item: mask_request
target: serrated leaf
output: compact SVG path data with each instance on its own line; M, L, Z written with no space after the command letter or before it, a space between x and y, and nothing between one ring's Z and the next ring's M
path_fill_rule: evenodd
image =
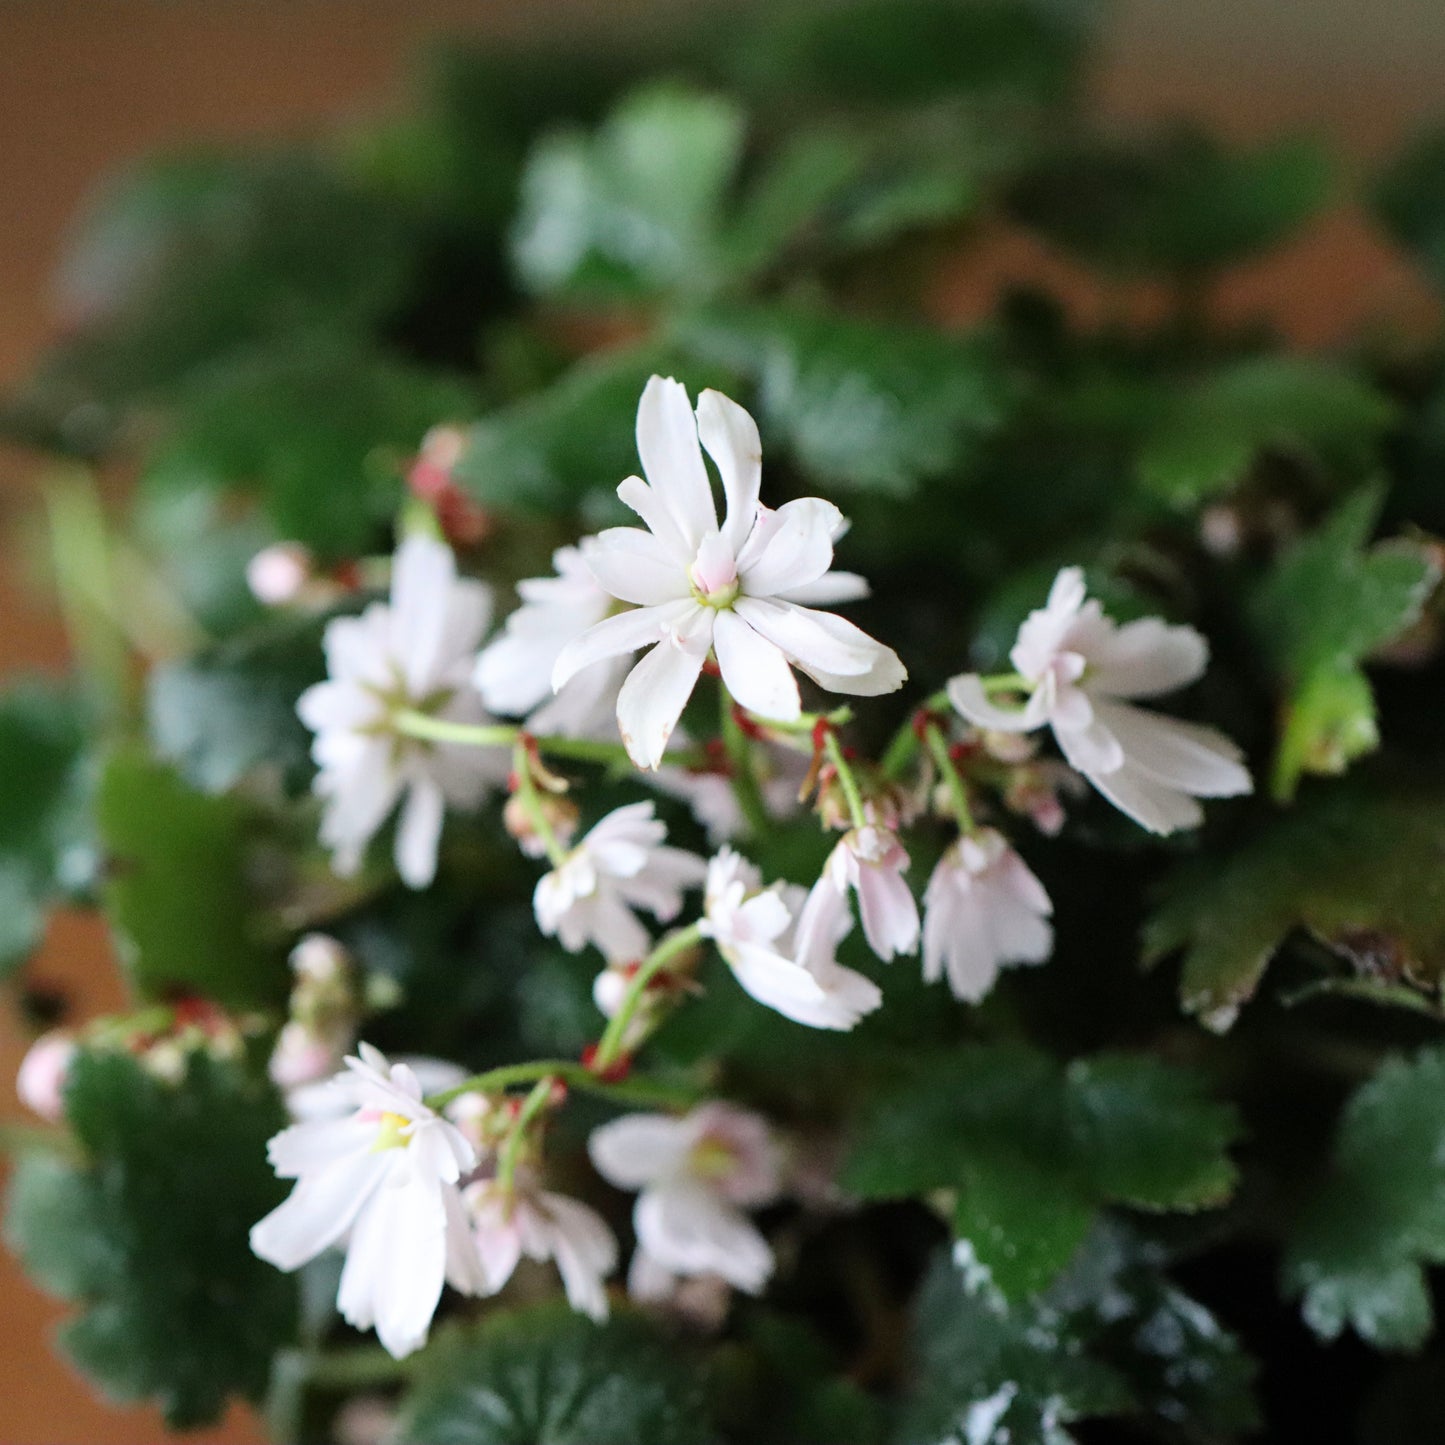
M1105 1224L1093 1231L1070 1270L1042 1295L1007 1306L976 1278L971 1260L937 1262L925 1282L917 1304L913 1339L919 1375L894 1436L899 1445L941 1445L945 1441L967 1441L969 1445L1070 1445L1069 1424L1095 1418L1131 1418L1227 1435L1256 1423L1250 1387L1253 1369L1234 1341L1197 1302L1184 1295L1164 1274L1165 1256L1117 1225Z
M680 345L697 358L748 376L756 391L756 408L766 439L779 439L803 470L820 483L909 496L924 481L957 469L1003 421L1010 398L998 362L986 338L946 336L927 329L860 321L816 310L755 307L719 308L690 317L675 332Z
M1146 143L1071 145L1024 176L1013 191L1012 205L1021 220L1088 262L1113 271L1174 276L1205 275L1241 261L1282 242L1323 204L1331 184L1331 168L1326 153L1311 141L1285 140L1251 151L1228 152L1213 137L1182 129Z
M1380 489L1370 488L1346 501L1319 529L1284 552L1253 598L1250 615L1257 638L1272 660L1286 692L1283 730L1273 776L1273 791L1279 799L1291 798L1304 773L1337 774L1378 742L1373 695L1359 665L1369 654L1414 623L1437 576L1436 565L1421 547L1406 541L1389 541L1367 546L1381 503Z
M498 1316L471 1330L457 1330L440 1338L427 1355L418 1378L404 1404L397 1435L414 1445L712 1445L716 1438L708 1419L696 1371L688 1371L676 1352L639 1318L624 1315L599 1326L562 1308L544 1308Z
M156 999L187 991L229 1006L252 1006L284 1000L289 982L281 951L262 936L249 876L241 806L235 799L194 793L171 768L137 751L121 751L110 758L100 780L96 807L107 871L104 900L129 977L142 996Z
M538 144L523 175L521 209L513 235L512 258L525 285L537 292L632 296L655 291L698 292L717 282L720 260L718 237L725 198L741 156L745 121L735 104L721 97L667 86L647 89L627 98L593 136L575 132L553 135Z
M185 778L204 793L223 793L257 768L266 768L296 789L308 776L311 735L296 715L296 702L302 691L325 676L322 640L326 618L305 617L274 622L189 658L154 668L147 681L147 720L151 742L160 758L176 765Z
M1179 949L1184 950L1180 990L1183 1007L1219 1028L1228 1027L1241 1005L1252 996L1270 959L1293 928L1306 928L1348 960L1359 958L1370 982L1411 985L1425 998L1437 997L1445 967L1445 879L1438 861L1445 856L1445 802L1433 791L1420 790L1372 796L1354 790L1313 795L1289 816L1274 818L1226 859L1199 860L1182 866L1168 882L1162 903L1147 922L1144 935L1145 961L1155 962Z
M1397 413L1390 401L1361 378L1325 363L1303 357L1268 356L1235 363L1206 377L1170 407L1145 438L1137 466L1143 486L1179 507L1191 507L1244 481L1257 456L1268 449L1323 459L1345 472L1357 474L1374 460L1379 440Z
M959 1191L954 1224L975 1258L1006 1297L1021 1298L1043 1287L1067 1264L1102 1204L1115 1201L1149 1209L1195 1209L1223 1203L1236 1177L1226 1150L1239 1129L1233 1109L1210 1100L1195 1075L1144 1055L1102 1055L1063 1066L1025 1046L974 1046L927 1062L904 1083L884 1092L861 1128L844 1171L845 1187L867 1198L909 1197L945 1188Z
M6 1221L6 1239L41 1285L82 1307L61 1329L61 1347L114 1400L157 1400L174 1429L215 1420L233 1393L257 1399L265 1389L271 1356L292 1330L292 1281L252 1256L246 1237L250 1226L286 1193L265 1162L265 1140L285 1124L284 1113L272 1089L247 1077L239 1066L193 1054L180 1083L161 1082L127 1054L86 1052L73 1063L65 1094L68 1117L87 1156L83 1165L33 1151L21 1157L11 1190Z
M1286 1286L1302 1295L1306 1322L1325 1339L1335 1339L1348 1327L1377 1348L1410 1350L1422 1344L1433 1327L1433 1313L1423 1265L1445 1263L1445 1048L1420 1050L1413 1058L1393 1057L1351 1097L1342 1117L1331 1173L1306 1208L1293 1233L1285 1265Z

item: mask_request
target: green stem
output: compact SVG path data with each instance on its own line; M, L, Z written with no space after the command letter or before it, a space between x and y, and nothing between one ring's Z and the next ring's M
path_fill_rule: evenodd
M768 831L770 821L754 769L750 741L743 730L734 710L734 699L719 679L720 719L723 740L730 767L731 782L750 837L761 837Z
M510 1088L548 1078L559 1079L569 1087L620 1103L641 1107L686 1108L696 1101L692 1091L672 1087L646 1078L632 1078L614 1083L605 1081L579 1063L565 1060L541 1060L498 1067L474 1076L457 1085L427 1097L428 1106L438 1111L462 1095L470 1093L499 1094Z
M554 868L561 868L567 861L567 851L563 846L542 807L531 770L531 761L526 742L519 736L514 748L513 770L517 780L517 795L526 811L534 831L543 844L547 856Z
M497 1180L502 1189L507 1190L511 1188L519 1158L532 1122L550 1102L557 1076L547 1075L537 1081L528 1095L515 1121L501 1153L498 1163Z
M680 955L696 945L703 937L700 924L692 924L665 937L641 965L633 976L614 1016L609 1022L597 1049L595 1068L603 1073L621 1057L627 1030L651 981Z
M391 723L399 733L424 740L474 746L513 746L523 731L521 727L509 724L477 725L451 722L414 709L399 709L391 715ZM532 744L543 754L575 761L632 767L622 743L548 735L532 737ZM681 766L703 766L707 762L705 751L699 748L672 749L664 754L664 762Z
M886 779L895 780L907 767L917 752L920 740L913 721L919 711L932 713L948 709L949 705L946 691L940 690L925 700L895 733L882 758L880 769Z
M1034 685L1021 674L1015 672L981 677L980 682L985 692L1030 692Z
M824 737L825 751L836 772L847 802L852 825L855 829L867 827L867 819L861 794L856 777L833 730L829 728Z
M969 805L966 784L949 754L947 740L942 729L931 721L925 728L928 748L942 776L948 784L954 805L959 829L966 834L974 833L976 827Z

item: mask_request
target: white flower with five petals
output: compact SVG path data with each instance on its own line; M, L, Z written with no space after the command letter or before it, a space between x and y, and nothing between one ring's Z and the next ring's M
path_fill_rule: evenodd
M460 1178L476 1166L476 1154L462 1133L424 1103L421 1084L407 1064L391 1064L375 1049L363 1043L331 1087L347 1108L341 1117L296 1124L273 1137L267 1155L278 1176L297 1180L291 1196L250 1230L251 1249L263 1260L291 1272L344 1239L347 1252L336 1303L343 1317L358 1330L374 1327L383 1346L398 1359L424 1344L445 1280L470 1293L484 1284L457 1188Z
M722 1102L703 1104L681 1119L657 1114L632 1114L603 1125L591 1134L588 1149L596 1169L615 1187L640 1191L634 1210L634 1225L639 1247L664 1269L681 1276L717 1274L741 1291L759 1294L775 1267L771 1247L742 1211L770 1204L780 1193L781 1159L766 1122L755 1114Z
M830 571L835 541L846 525L836 506L818 498L797 499L774 511L760 505L761 449L756 424L744 409L714 390L701 393L695 418L683 385L654 375L645 388L638 411L637 442L646 481L634 476L620 484L617 496L646 523L646 529L619 526L581 543L582 554L603 592L633 607L594 625L563 648L554 667L552 683L559 690L585 668L646 648L650 650L631 670L618 695L617 716L623 741L637 766L656 769L710 651L715 653L724 683L736 701L764 718L792 721L800 715L799 691L790 668L797 667L830 691L870 697L898 689L907 675L895 653L844 620L808 604L841 602L866 594L866 585L855 575ZM725 519L719 524L712 486L702 457L704 446L718 468L726 501Z
M654 803L648 801L622 806L602 818L568 854L562 863L539 880L534 893L534 911L544 934L557 937L568 951L579 952L590 942L612 963L641 959L649 950L651 937L634 910L644 908L665 924L678 915L684 891L701 883L706 873L705 861L693 853L664 845L666 826L654 816Z
M882 1003L881 991L868 977L836 963L836 946L851 928L851 919L845 906L828 918L822 896L813 897L800 888L777 885L764 889L759 871L747 860L726 846L708 863L703 934L713 939L743 989L758 1001L793 1020L811 1027L848 1031Z
M1044 962L1052 951L1051 902L1036 876L996 830L983 828L959 838L937 863L924 894L923 971L926 982L935 982L946 974L954 996L976 1004L991 990L1001 967Z
M414 709L451 722L482 724L490 721L471 682L476 650L491 618L491 591L481 582L458 578L451 550L433 539L414 535L403 542L395 555L389 603L374 602L359 616L332 619L323 637L329 679L307 689L298 700L298 714L316 734L312 754L319 767L314 790L326 800L320 839L333 850L333 867L344 876L357 871L366 847L398 802L402 803L394 850L398 872L411 887L425 887L434 877L445 806L476 807L490 786L506 778L507 760L504 750L428 742L399 733L392 720L397 710Z
M1235 744L1215 729L1181 721L1134 706L1132 700L1170 693L1197 680L1208 665L1208 644L1195 629L1149 617L1120 625L1106 616L1098 600L1087 600L1083 571L1073 566L1058 573L1044 608L1032 612L1022 626L1009 658L1030 696L1022 708L1003 708L991 700L980 676L958 675L948 685L948 697L958 711L980 727L1021 733L1049 724L1067 761L1111 802L1152 833L1167 834L1203 821L1198 798L1235 796L1251 792L1253 783Z

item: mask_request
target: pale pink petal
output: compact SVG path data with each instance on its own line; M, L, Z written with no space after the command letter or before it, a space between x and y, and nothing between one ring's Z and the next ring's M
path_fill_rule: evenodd
M655 606L688 597L690 590L687 574L669 548L652 533L631 527L614 527L580 543L584 558L599 587L613 597L642 606Z
M796 721L801 711L799 691L786 658L781 650L758 633L737 613L727 611L717 614L713 642L723 682L735 701L761 717L783 721Z
M1126 755L1120 740L1092 708L1087 726L1073 728L1055 725L1054 735L1069 765L1092 778L1109 775L1123 766Z
M1159 783L1202 797L1223 797L1247 794L1253 789L1250 775L1240 762L1241 752L1231 740L1214 729L1177 720L1124 704L1095 700L1096 715L1117 737L1131 765Z
M1203 820L1203 809L1194 798L1183 792L1160 783L1126 761L1125 765L1109 775L1090 775L1089 780L1105 798L1149 832L1163 836L1185 828L1197 827Z
M715 390L705 390L700 394L696 410L697 431L700 441L714 461L722 481L726 505L726 516L721 530L734 556L741 549L753 525L758 507L761 476L761 445L755 421L744 408Z
M609 1122L592 1131L587 1146L592 1163L602 1177L617 1188L632 1190L639 1189L658 1179L669 1177L682 1170L694 1141L694 1132L686 1121L659 1114L632 1114Z
M920 926L917 906L906 880L900 872L888 867L863 864L859 867L857 887L863 931L870 947L880 959L887 961L897 954L911 953L917 948Z
M1168 624L1157 618L1145 618L1122 625L1088 650L1090 691L1128 698L1149 697L1175 691L1200 678L1207 667L1209 652L1207 641L1193 627Z
M654 375L647 383L638 410L636 432L638 450L646 480L664 503L679 532L694 548L706 533L717 529L715 504L699 444L696 420L685 387L675 380Z
M700 1185L687 1181L677 1181L647 1191L639 1197L633 1216L640 1245L667 1269L681 1275L718 1274L737 1288L753 1295L761 1292L774 1268L774 1256L764 1237L743 1214Z

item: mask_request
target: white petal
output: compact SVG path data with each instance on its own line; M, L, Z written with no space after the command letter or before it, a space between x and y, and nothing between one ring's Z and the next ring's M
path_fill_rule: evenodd
M1089 689L1119 697L1148 697L1174 691L1195 681L1206 669L1209 653L1207 641L1193 627L1167 624L1158 618L1145 618L1119 626L1102 644L1089 648Z
M772 1251L761 1234L737 1208L723 1201L702 1185L681 1181L645 1191L635 1204L634 1221L639 1244L664 1267L682 1275L717 1274L739 1289L752 1294L760 1293L775 1266Z
M769 597L786 590L813 584L828 571L833 559L833 536L841 520L839 509L831 503L817 498L802 498L787 503L774 515L768 540L756 557L750 558L746 567L740 567L740 577L744 592L752 597Z
M911 954L918 946L920 924L917 906L907 882L901 873L891 868L865 865L859 868L857 890L864 933L871 949L882 961L889 961L896 954Z
M381 1155L367 1152L341 1160L318 1172L302 1178L285 1201L251 1228L250 1243L254 1254L284 1271L295 1270L343 1237L375 1189L383 1186L388 1164Z
M553 1193L543 1193L541 1203L552 1217L551 1250L558 1267L569 1303L573 1308L599 1322L608 1316L608 1303L603 1281L617 1267L618 1247L612 1231L595 1211L578 1201Z
M694 1141L693 1132L685 1121L658 1114L633 1114L614 1120L592 1131L588 1141L588 1151L595 1168L608 1182L621 1189L639 1189L658 1179L669 1177L682 1169Z
M376 721L384 712L376 694L348 680L330 680L315 684L303 691L297 701L297 712L303 723L314 732L332 729L356 729Z
M456 580L455 560L449 547L435 539L414 534L403 541L394 555L391 594L391 650L393 658L401 665L413 697L425 691L434 672L445 635L452 590Z
M775 593L776 599L811 606L827 606L867 598L872 593L866 580L858 574L844 571L829 571L811 583Z
M1124 704L1095 700L1096 715L1118 739L1131 765L1161 783L1201 797L1221 797L1248 794L1253 787L1249 774L1240 762L1241 752L1226 736L1214 729L1182 721Z
M761 475L761 446L756 422L744 408L716 390L705 390L700 394L696 410L697 431L700 441L714 461L722 481L726 505L726 517L721 530L734 555L741 549L755 520L759 499Z
M1108 775L1091 775L1089 780L1105 798L1151 833L1162 835L1197 826L1203 821L1203 809L1193 797L1158 782L1127 762L1124 766Z
M657 642L686 617L695 605L689 601L626 611L598 622L570 641L561 649L553 668L551 681L554 691L559 690L581 670L604 660L627 654Z
M695 545L682 533L661 496L640 477L634 476L625 479L617 488L617 497L643 521L649 531L661 541L678 560L680 565L686 566L695 552Z
M712 614L698 607L699 616L686 634L664 638L634 666L618 694L617 715L620 733L629 756L638 767L654 770L660 763L669 740L701 672L710 643Z
M779 647L790 660L810 671L816 668L837 675L864 674L873 663L880 646L852 624L832 614L777 601L743 596L735 604L735 611L766 639Z
M1064 726L1055 718L1054 735L1066 760L1073 768L1091 777L1110 775L1123 765L1126 755L1122 743L1091 705L1083 715L1089 719L1085 726ZM1073 697L1082 697L1076 690L1069 689Z
M636 439L644 474L685 540L694 547L706 533L717 529L715 503L701 453L695 417L684 385L672 379L653 376L645 387L637 415Z
M430 885L435 875L440 837L442 832L445 801L441 787L431 777L421 776L413 781L402 809L395 839L395 861L402 880L412 889L421 889Z
M1036 728L1044 720L1033 718L1025 708L1003 708L996 705L989 699L978 674L964 674L950 679L947 685L947 694L951 704L964 718L980 727L1002 732L1025 732Z
M825 690L850 696L867 697L884 695L897 691L907 679L908 673L901 660L893 650L875 643L876 651L868 667L860 673L835 674L799 661L797 665L816 683Z
M488 1274L484 1267L473 1230L458 1190L447 1188L442 1195L445 1214L445 1230L446 1250L445 1281L462 1294L480 1296L490 1293Z
M790 722L800 717L801 705L798 688L786 658L778 647L764 638L734 611L723 611L718 614L714 629L713 642L723 682L735 701L761 717Z
M295 1178L320 1171L350 1156L366 1154L374 1140L375 1126L353 1118L332 1118L299 1123L281 1131L267 1143L267 1159L277 1176L283 1178ZM347 1101L338 1094L338 1105L345 1108Z
M584 558L599 587L605 592L624 601L643 606L654 606L688 597L690 590L687 574L672 551L652 533L631 527L614 527L580 543Z

